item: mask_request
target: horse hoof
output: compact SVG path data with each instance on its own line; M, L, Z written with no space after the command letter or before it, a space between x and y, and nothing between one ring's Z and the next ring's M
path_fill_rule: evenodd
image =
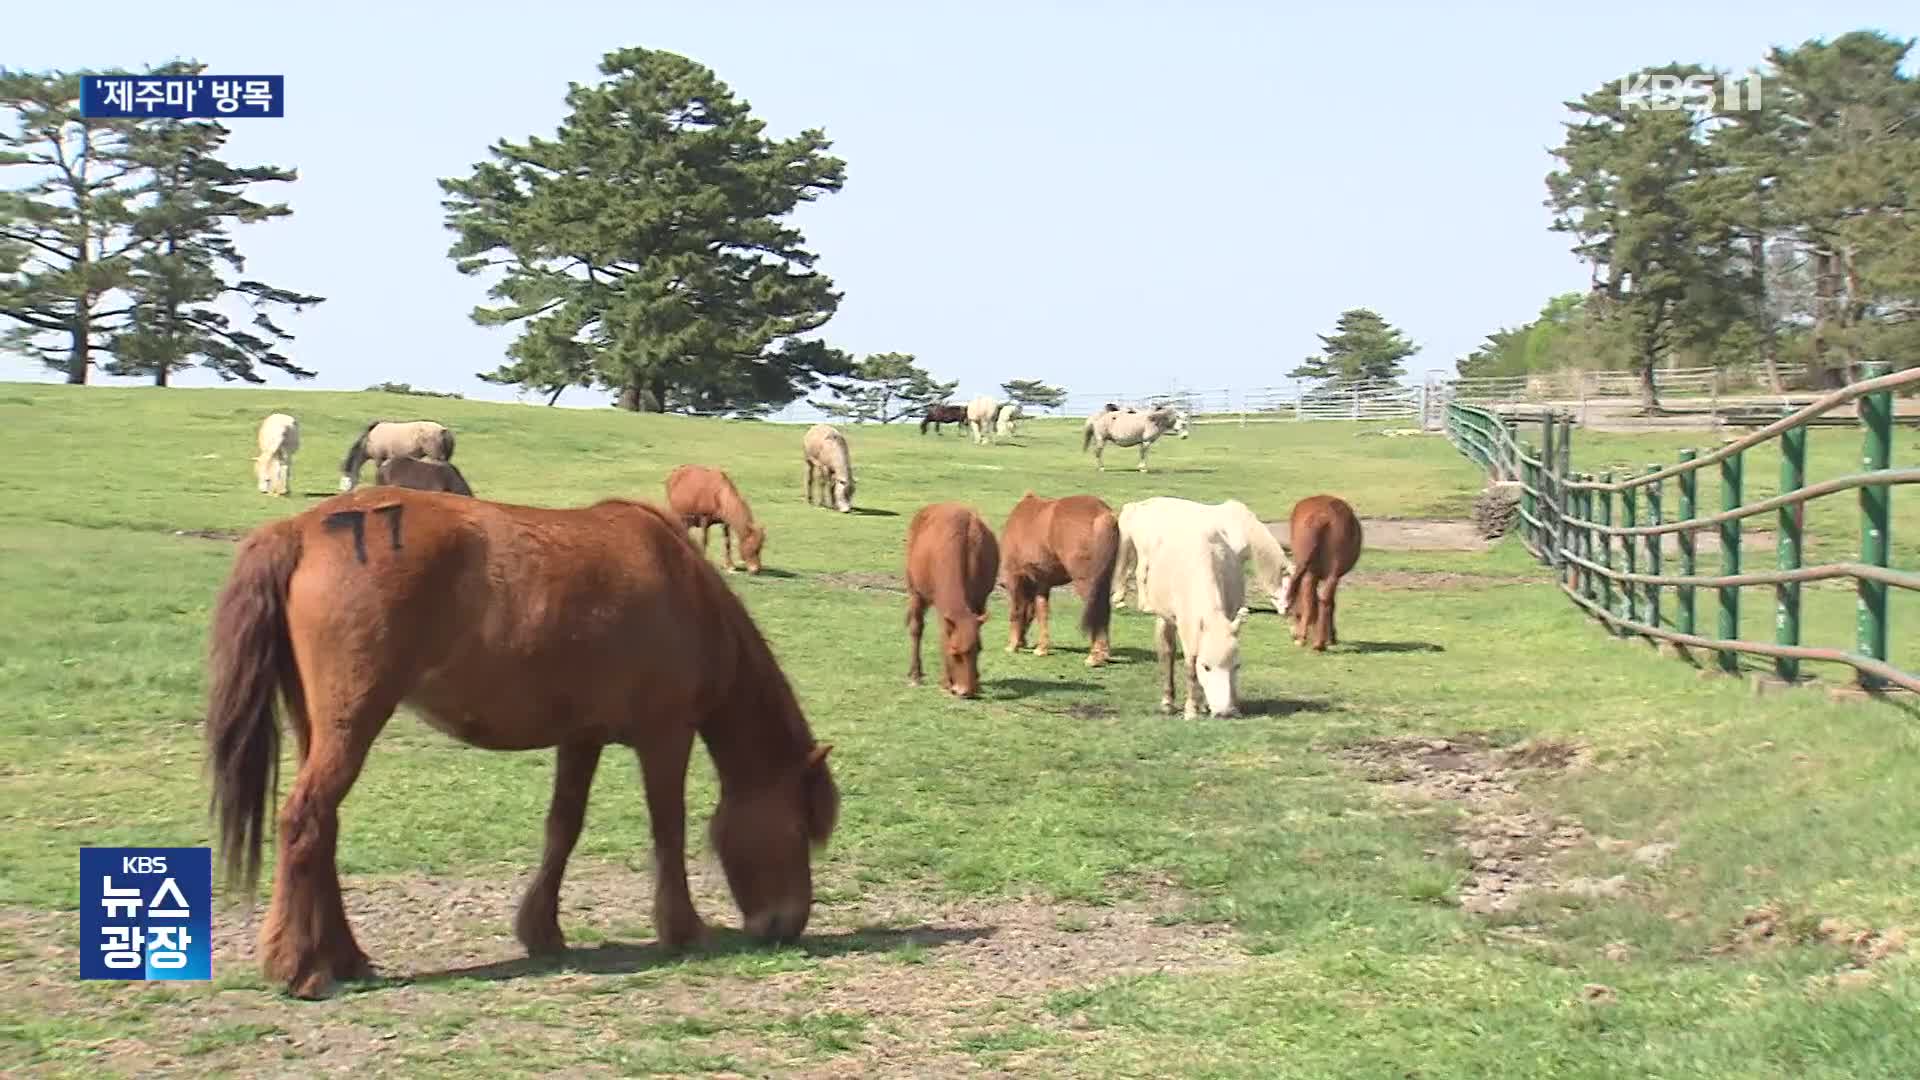
M1161 701L1160 710L1163 714L1170 715L1174 713L1175 709L1175 703L1170 699Z
M1009 644L1004 650L1006 654L1011 655L1017 654L1020 650L1021 646L1017 644Z
M1038 656L1044 656L1049 655L1050 651L1049 646L1036 646L1033 651L1033 655Z
M920 687L922 684L922 678L915 676L910 676L907 680L907 685L910 687Z

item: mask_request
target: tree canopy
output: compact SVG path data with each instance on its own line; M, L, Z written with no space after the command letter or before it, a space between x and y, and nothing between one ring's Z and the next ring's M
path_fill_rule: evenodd
M1001 388L1007 399L1024 407L1043 408L1058 408L1064 404L1068 393L1062 388L1051 386L1038 380L1010 380L1001 384Z
M1323 344L1323 352L1307 358L1288 374L1293 377L1320 380L1394 380L1406 374L1401 361L1418 352L1418 347L1371 309L1357 308L1341 313L1332 335L1318 335Z
M501 272L488 294L496 302L471 313L481 325L520 324L520 334L507 350L511 362L480 378L556 394L572 385L614 390L623 408L758 415L779 408L828 378L851 373L850 357L811 336L832 318L841 299L799 231L782 220L801 204L841 189L845 169L820 129L777 141L710 69L672 52L632 48L606 54L598 85L570 84L567 113L554 138L495 143L468 177L441 180L448 227L458 236L449 253L462 273Z

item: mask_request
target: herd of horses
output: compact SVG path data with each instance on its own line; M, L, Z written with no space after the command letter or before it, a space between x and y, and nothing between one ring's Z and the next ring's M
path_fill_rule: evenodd
M369 422L342 460L341 493L245 535L213 609L206 734L222 863L229 887L256 889L284 730L294 738L299 769L278 812L274 884L257 943L263 975L296 996L313 998L372 972L345 916L336 861L339 811L377 735L402 704L464 744L501 751L555 750L556 768L542 857L513 923L530 956L564 950L557 898L603 748L625 745L639 757L649 811L655 868L653 925L666 948L687 946L706 932L689 893L685 862L685 780L694 740L704 743L720 780L710 836L747 934L758 941L789 942L805 931L813 902L811 860L837 822L841 795L786 677L749 612L707 556L711 527L721 526L725 569L760 573L768 533L724 469L687 463L667 473L664 504L615 498L564 510L480 500L453 465L454 435L437 421ZM1109 662L1112 610L1129 602L1155 617L1162 711L1175 710L1175 652L1185 660L1185 715L1236 716L1248 561L1276 611L1293 616L1293 642L1321 651L1335 642L1335 591L1361 551L1361 524L1344 500L1325 494L1299 500L1288 521L1292 556L1246 504L1152 497L1115 508L1090 493L1045 498L1027 491L997 532L970 505L946 500L919 508L906 529L908 682L922 683L921 644L929 608L939 622L943 688L964 699L979 696L982 635L996 587L1009 597L1008 653L1050 651L1049 595L1068 586L1082 599L1089 668ZM819 423L802 434L807 503L849 514L856 488L845 434ZM1083 441L1146 446L1166 433L1187 434L1184 413L1107 407L1087 419ZM285 497L299 440L297 419L277 412L260 424L255 469L260 491ZM962 420L1004 431L1019 409L976 398ZM357 482L368 460L376 463L376 485Z

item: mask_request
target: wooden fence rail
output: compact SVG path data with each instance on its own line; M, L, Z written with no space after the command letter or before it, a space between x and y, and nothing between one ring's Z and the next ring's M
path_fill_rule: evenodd
M1857 683L1873 691L1892 685L1920 693L1920 677L1888 663L1888 588L1920 591L1920 577L1888 566L1890 493L1895 485L1920 483L1920 468L1890 468L1893 391L1920 384L1920 368L1888 375L1890 364L1862 364L1864 378L1709 453L1684 449L1676 465L1651 464L1635 475L1573 473L1571 466L1572 418L1549 410L1539 416L1539 448L1518 437L1519 420L1456 399L1446 405L1445 430L1450 442L1499 482L1518 483L1521 537L1528 551L1555 571L1558 586L1569 599L1620 635L1636 635L1713 653L1720 668L1734 673L1741 653L1771 658L1776 677L1792 685L1801 679L1801 662L1838 663L1853 669ZM1854 649L1808 647L1800 642L1801 584L1837 578L1853 579L1858 597ZM1804 566L1804 505L1811 500L1847 491L1858 492L1861 528L1858 559ZM1863 434L1862 471L1809 485L1804 477L1808 426L1832 409L1855 402ZM1777 437L1781 454L1780 495L1750 503L1742 497L1744 452ZM1741 565L1741 522L1768 513L1776 514L1777 570L1745 572ZM1740 589L1773 586L1776 639L1770 643L1739 639ZM1694 537L1710 527L1718 533L1720 573L1698 574ZM1697 502L1698 474L1717 465L1722 497L1719 513L1703 513ZM1706 636L1696 626L1696 595L1705 589L1717 599L1717 636ZM1666 514L1668 482L1678 491L1674 515ZM1669 555L1676 559L1678 573L1667 572ZM1669 552L1663 541L1670 536L1677 550Z

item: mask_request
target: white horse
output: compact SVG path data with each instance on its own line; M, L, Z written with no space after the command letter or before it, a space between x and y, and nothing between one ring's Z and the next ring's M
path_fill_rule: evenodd
M995 419L999 409L999 403L992 397L981 395L972 399L966 407L968 424L975 444L986 444L991 441Z
M834 507L841 513L851 512L854 481L847 441L839 429L827 424L815 424L803 435L803 455L807 468L806 497L810 505L815 505L815 486L818 479L821 502L817 505L827 505L825 500L831 497Z
M1164 676L1161 710L1173 712L1174 690L1173 661L1176 631L1187 674L1184 714L1188 720L1198 717L1198 702L1203 696L1210 714L1223 718L1238 715L1239 634L1248 616L1242 558L1223 529L1202 521L1184 519L1161 536L1150 552L1143 552L1135 571L1142 610L1156 615L1156 650Z
M292 459L299 446L299 426L296 417L283 413L274 413L266 417L260 425L257 434L258 455L255 460L256 481L260 492L284 497L289 494Z
M369 459L377 464L390 458L407 457L451 463L455 441L452 432L440 423L422 420L409 422L377 421L368 424L350 447L341 467L340 491L351 491L356 487L361 468Z
M1103 449L1108 442L1118 446L1139 446L1139 471L1147 472L1147 453L1152 443L1170 432L1184 439L1189 435L1187 414L1181 410L1165 405L1146 412L1131 410L1105 410L1092 414L1085 423L1083 437L1083 451L1092 447L1098 468L1104 472Z
M1008 402L999 407L995 422L995 431L997 436L1004 437L1012 437L1015 433L1015 421L1023 417L1022 406L1017 402Z
M1275 535L1246 504L1234 499L1211 505L1173 497L1160 496L1125 504L1119 513L1120 541L1111 595L1114 608L1124 607L1129 584L1138 592L1138 577L1163 538L1173 532L1198 525L1218 529L1241 560L1252 558L1256 580L1271 599L1276 612L1284 612L1286 588L1295 566Z

